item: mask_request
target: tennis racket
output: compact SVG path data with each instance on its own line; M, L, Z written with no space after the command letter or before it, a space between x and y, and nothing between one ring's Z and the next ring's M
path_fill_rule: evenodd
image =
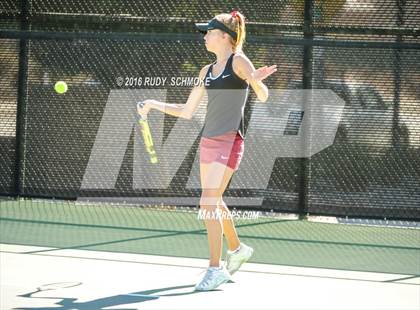
M139 115L139 122L140 130L142 134L144 142L146 149L150 156L150 162L154 164L158 163L158 160L157 155L155 150L151 133L149 125L147 119L143 119L141 115ZM138 102L137 105L138 108L143 108L144 104L143 102Z

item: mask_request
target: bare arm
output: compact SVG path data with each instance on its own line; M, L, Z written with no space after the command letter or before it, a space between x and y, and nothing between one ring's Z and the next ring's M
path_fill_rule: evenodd
M203 83L200 83L200 85L194 87L191 92L187 101L186 104L174 104L166 103L155 100L145 100L144 102L145 104L143 109L138 109L138 113L142 115L142 117L147 117L147 113L152 109L155 109L170 115L187 119L191 119L195 112L203 97L205 92L205 88ZM202 68L199 75L200 81L203 81L209 65Z
M277 71L277 65L273 65L269 67L265 66L256 70L254 66L250 60L243 54L237 54L234 59L233 67L235 72L238 76L247 81L248 81L255 92L257 96L260 101L265 102L268 98L269 93L267 87L262 81L270 75Z

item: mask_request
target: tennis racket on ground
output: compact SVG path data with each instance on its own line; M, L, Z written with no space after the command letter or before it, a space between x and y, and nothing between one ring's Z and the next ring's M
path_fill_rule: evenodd
M150 156L150 162L154 164L158 163L158 160L156 152L154 148L153 140L152 137L147 119L143 119L141 115L139 115L139 122L140 130L142 134L146 149ZM138 102L137 105L138 108L143 108L144 104L143 102Z

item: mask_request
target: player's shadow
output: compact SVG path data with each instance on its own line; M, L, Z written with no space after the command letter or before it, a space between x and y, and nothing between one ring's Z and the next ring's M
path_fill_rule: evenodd
M47 299L62 299L54 304L62 307L53 306L55 307L41 307L15 308L13 309L26 310L44 310L48 309L73 310L98 310L115 306L120 306L154 300L164 297L169 297L187 295L198 293L199 292L193 290L186 292L162 294L163 292L180 289L191 288L196 285L185 285L179 286L167 287L149 290L140 291L127 294L116 295L97 299L85 302L77 302L77 298L47 297L34 297L29 294L17 295L20 297L38 298ZM138 308L119 308L122 310L135 310Z

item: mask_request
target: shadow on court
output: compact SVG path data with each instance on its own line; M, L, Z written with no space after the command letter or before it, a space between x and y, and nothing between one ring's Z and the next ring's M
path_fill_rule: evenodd
M200 292L194 291L176 293L158 294L159 293L188 288L193 288L196 284L188 285L168 287L141 291L125 294L116 295L97 299L85 302L77 302L77 298L46 297L31 296L39 291L20 295L17 297L52 299L62 299L54 304L62 307L55 306L47 307L25 307L13 308L17 310L35 310L33 309L42 310L48 309L75 310L90 310L94 309L98 310L110 307L144 302L158 299L161 297L170 297L194 294ZM138 308L121 308L121 310L135 310Z

